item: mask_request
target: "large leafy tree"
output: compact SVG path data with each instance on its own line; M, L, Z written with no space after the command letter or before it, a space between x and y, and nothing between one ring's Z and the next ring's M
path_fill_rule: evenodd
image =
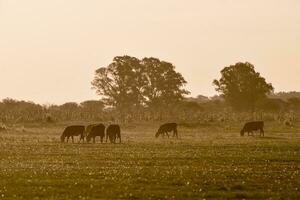
M183 89L183 87L186 83L181 74L175 71L175 67L171 63L165 62L155 58L145 58L142 60L128 56L123 56L121 57L115 57L112 63L107 67L99 68L96 72L95 77L92 83L94 89L96 89L97 93L103 97L106 104L114 107L122 113L134 110L136 111L143 106L153 107L161 109L182 99L184 95L189 92Z
M158 59L154 58L144 58L141 62L144 67L147 80L147 84L144 88L144 95L146 99L146 104L151 107L167 107L183 99L185 94L189 93L187 90L183 89L184 85L187 83L181 74L175 71L175 66L170 63L162 61Z
M218 80L214 80L213 84L216 86L216 91L220 92L227 102L234 108L238 110L248 110L254 111L257 103L261 100L265 99L267 94L271 93L273 90L272 84L266 82L265 78L261 77L260 73L256 72L254 66L247 62L245 63L237 63L228 67L225 67L221 72L221 78Z
M140 105L143 100L142 91L145 84L145 77L143 71L143 67L138 59L133 57L127 56L120 57L115 57L112 62L108 67L104 67L100 68L96 71L95 77L92 83L94 90L95 88L98 94L104 97L104 100L107 105L115 107L123 113L131 109Z

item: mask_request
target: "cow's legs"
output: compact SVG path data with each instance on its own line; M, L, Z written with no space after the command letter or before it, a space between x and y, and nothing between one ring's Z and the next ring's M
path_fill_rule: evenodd
M74 136L71 136L72 139L72 143L74 143Z
M178 138L178 133L177 129L174 129L173 137L177 136L175 137Z
M165 132L165 133L169 139L169 135L168 132Z
M95 141L95 137L93 137L93 143L97 142Z
M110 136L106 134L106 144L108 141L107 142L108 138L111 143L111 136Z
M84 138L85 138L83 134L80 136L80 142L82 140L84 144Z

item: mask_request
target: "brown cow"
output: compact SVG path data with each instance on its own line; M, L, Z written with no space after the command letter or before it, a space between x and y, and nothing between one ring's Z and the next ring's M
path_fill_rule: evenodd
M111 124L113 125L109 125L106 131L106 143L109 137L110 142L112 143L116 143L116 139L119 138L119 142L121 143L121 133L120 126L115 124Z
M173 137L177 136L175 137L178 138L177 123L167 123L162 125L161 125L158 130L155 136L156 138L160 136L161 134L164 138L165 133L169 138L169 136L168 132L173 132Z
M87 134L86 138L87 142L90 142L91 138L93 138L93 143L95 143L95 138L98 136L100 136L100 140L102 144L103 143L103 139L105 136L105 126L102 124L96 124L98 125L93 125L90 130Z
M70 126L66 127L61 136L61 142L64 142L66 137L67 139L67 143L70 137L72 138L72 142L74 142L74 136L80 136L80 138L79 143L82 139L84 142L84 138L85 126L79 125L73 125L75 126Z
M253 131L261 130L260 131L260 136L264 136L264 122L262 121L252 121L254 122L249 122L245 124L243 128L240 132L240 135L243 136L244 136L244 133L247 132L248 136L252 135L253 137Z

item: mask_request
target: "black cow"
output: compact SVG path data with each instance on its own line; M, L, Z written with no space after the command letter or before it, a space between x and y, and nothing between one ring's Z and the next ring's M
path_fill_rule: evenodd
M86 139L88 143L89 141L90 143L91 138L93 138L93 142L95 143L95 138L98 136L100 136L100 140L102 144L103 143L103 139L105 136L105 126L102 124L98 124L96 125L92 125L92 127L90 127L90 131L88 132L87 133ZM89 125L87 128L87 132L89 127Z
M109 137L110 142L112 143L116 143L116 139L119 138L119 142L121 143L121 133L120 126L115 124L111 124L113 125L109 125L106 131L106 143Z
M169 138L169 134L167 133L172 132L173 132L173 137L177 136L175 137L178 138L177 123L167 123L162 125L161 125L158 130L155 136L156 138L160 136L161 134L164 138L165 133Z
M87 137L87 136L91 131L93 127L94 126L98 124L90 124L92 125L87 125L85 129L85 135L84 133L85 137Z
M250 133L253 137L253 131L255 131L259 130L260 132L260 136L264 136L264 122L262 121L252 121L254 122L249 122L245 124L243 128L240 132L240 135L243 136L244 136L244 135L246 131L249 137Z
M84 138L85 126L79 125L73 125L75 126L70 126L66 127L61 136L61 142L64 142L66 137L67 139L67 143L70 137L72 138L72 142L74 142L74 136L80 136L80 138L79 143L82 139L84 142Z

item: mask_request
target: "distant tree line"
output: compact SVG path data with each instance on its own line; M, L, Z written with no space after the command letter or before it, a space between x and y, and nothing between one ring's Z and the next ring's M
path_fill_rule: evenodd
M237 121L246 119L250 117L259 119L261 118L273 120L283 120L287 118L293 120L300 114L300 93L295 92L285 93L275 93L272 84L268 83L255 69L253 65L249 63L238 63L224 68L221 72L221 78L213 81L213 85L220 94L210 98L205 96L189 97L185 96L190 93L185 89L186 81L182 75L176 71L175 66L171 63L160 60L156 58L148 58L138 59L134 57L126 56L120 56L114 58L111 64L96 70L92 86L100 96L100 100L91 100L80 103L70 102L60 105L40 105L33 102L20 101L7 98L0 102L0 122L7 123L30 122L45 122L49 123L63 121L117 121L121 122L144 121L168 121L193 122L216 122Z
M31 102L21 101L10 99L5 99L0 102L0 122L5 123L15 123L38 122L50 123L66 121L120 121L119 112L114 108L105 106L104 101L95 101L93 100L80 103L70 102L60 105L41 105ZM155 115L146 108L140 110L138 115L127 115L127 118L122 122L147 121L167 121L190 122L223 122L245 120L253 118L253 114L248 112L236 112L222 97L218 96L210 98L202 96L185 98L174 106L172 112L166 113L162 116L159 114ZM276 98L276 94L273 94L272 98L268 98L257 106L255 117L257 119L263 118L273 120L279 120L292 119L300 115L300 98L292 97L287 100Z
M106 120L110 120L105 118L109 116L103 112L105 112L103 102L94 100L86 101L79 104L74 102L70 102L60 105L42 105L36 104L32 102L20 101L12 99L7 98L0 102L0 122L5 123L35 122L45 122L50 123L60 121L85 120L95 120L99 121Z

